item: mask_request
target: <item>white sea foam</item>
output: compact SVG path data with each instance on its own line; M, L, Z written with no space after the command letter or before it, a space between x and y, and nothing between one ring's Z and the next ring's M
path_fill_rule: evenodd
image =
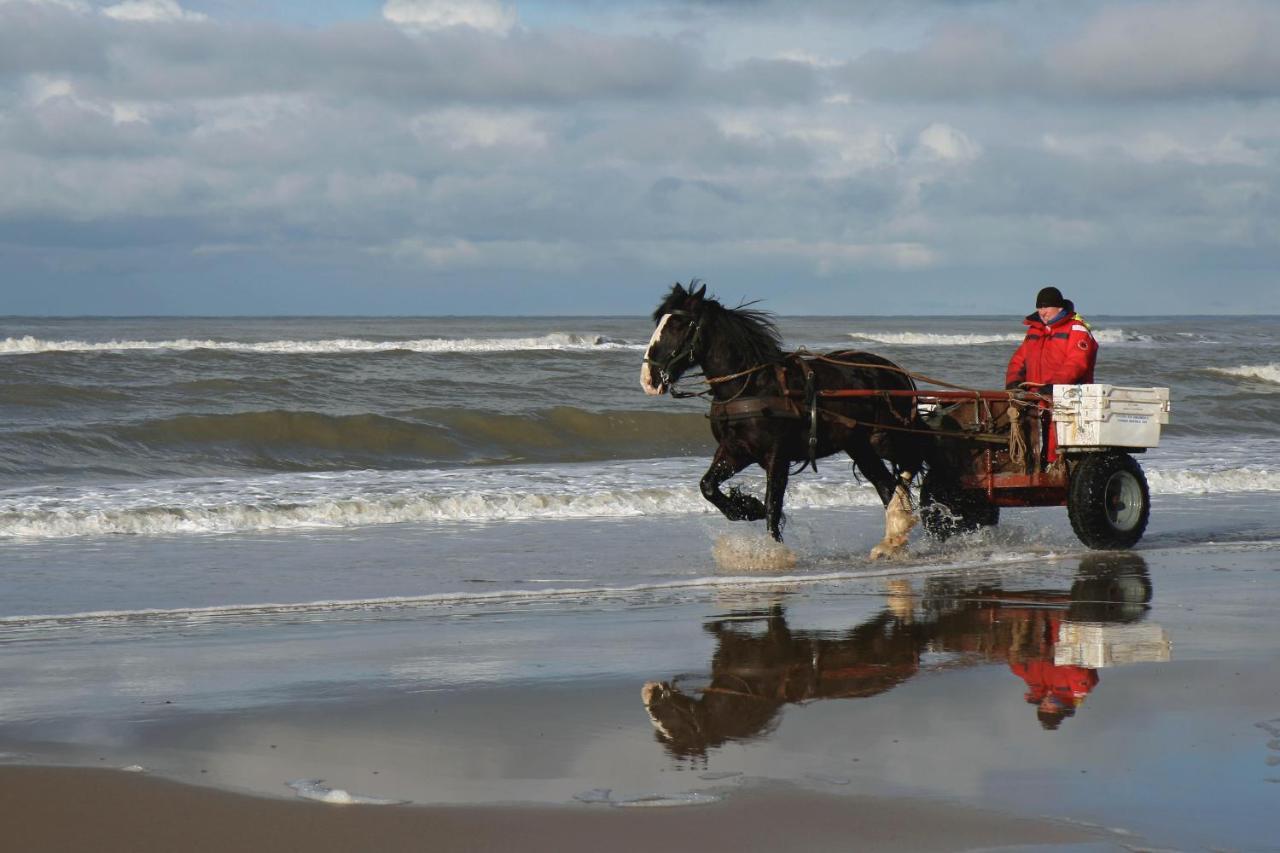
M353 804L376 805L389 805L400 804L406 801L355 795L343 789L333 788L324 785L321 779L302 779L288 782L288 786L294 790L299 797L331 804L348 805Z
M954 334L915 332L856 332L849 335L854 339L871 341L888 345L913 346L968 346L999 343L1010 343L1022 341L1024 333L988 334L958 333ZM1144 343L1153 340L1150 336L1129 333L1122 329L1098 329L1093 332L1095 338L1101 343L1121 344L1126 343Z
M656 795L612 802L615 807L626 808L665 808L716 803L723 798L719 795L693 791L669 795Z
M261 619L284 615L296 616L409 608L450 608L501 603L532 603L649 597L721 588L739 591L746 588L808 585L861 579L932 573L944 569L959 571L986 569L996 564L1015 564L1034 559L1032 552L993 555L985 550L974 558L938 563L934 554L922 551L920 563L909 560L885 567L806 574L753 575L716 575L673 581L614 586L492 590L484 592L451 592L412 596L390 596L374 598L307 601L294 603L270 602L200 607L123 609L51 614L29 614L0 617L0 625L7 629L61 627L134 622L142 620L181 622L204 622L221 619Z
M475 522L639 517L713 512L714 508L700 496L695 472L682 473L676 486L660 474L629 473L622 469L570 469L574 476L557 478L544 470L441 472L358 472L356 477L295 476L236 481L173 481L155 484L146 491L128 488L0 494L0 538L47 539L110 535L164 536L182 534L215 534L273 530L338 528L405 523ZM789 493L790 507L878 506L874 490L849 478L844 482L798 483Z
M1270 363L1272 364L1244 365L1233 367L1210 367L1205 369L1210 372L1235 377L1254 380L1260 380L1270 383L1280 384L1280 363Z
M1269 470L1265 468L1235 468L1219 470L1165 470L1148 468L1145 472L1150 489L1154 494L1171 495L1217 494L1241 492L1280 492L1280 470Z
M696 487L701 468L686 460L643 467L632 464L564 466L554 469L516 467L458 471L365 472L325 475L288 475L240 480L185 480L153 482L145 491L126 484L113 488L11 491L0 493L0 540L76 538L109 535L164 536L349 528L394 524L487 523L517 520L607 519L715 513ZM1146 466L1151 492L1162 496L1280 491L1280 471L1224 459L1199 465L1194 459ZM787 491L789 510L881 506L872 487L854 480L842 466L829 468L819 478L795 478ZM746 490L760 492L759 478L743 477ZM739 566L743 556L737 548L727 563Z
M1024 334L948 334L909 332L857 332L849 335L856 339L891 345L914 346L959 346L1021 341Z
M540 350L588 351L607 349L620 350L641 350L644 345L613 341L596 334L554 333L535 337L505 338L468 338L454 339L432 338L380 341L359 339L287 340L256 342L206 340L199 339L82 341L78 340L48 340L27 336L0 340L0 354L18 355L51 352L80 352L146 350L190 351L205 350L275 354L369 353L399 351L430 353L453 353Z

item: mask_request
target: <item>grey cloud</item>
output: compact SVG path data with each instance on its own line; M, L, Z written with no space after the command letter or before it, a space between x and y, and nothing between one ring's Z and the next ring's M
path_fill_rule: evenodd
M1065 90L1097 96L1179 98L1205 96L1228 97L1273 97L1280 94L1280 9L1273 4L1235 0L1141 4L1104 9L1088 25L1083 33L1049 51L1046 63L1049 72Z
M610 36L577 31L540 32L520 31L502 37L460 27L412 36L386 23L343 24L319 30L182 21L141 25L20 3L0 6L0 69L10 74L37 72L74 75L91 95L142 100L303 93L420 102L560 103L593 99L724 98L731 100L791 100L816 95L811 72L793 62L753 61L740 68L711 69L691 46L657 36Z
M0 81L7 75L47 72L104 74L109 65L101 32L101 22L59 6L20 2L0 3Z
M1064 33L1042 46L1040 40L983 20L953 23L938 28L924 44L910 49L872 51L848 63L836 76L861 96L886 99L973 100L1022 96L1050 100L1101 100L1277 97L1280 93L1280 8L1246 0L1196 0L1192 2L1144 3L1102 7L1079 31Z
M949 27L935 33L927 43L913 51L875 50L849 63L836 76L846 81L860 94L889 99L971 99L1043 92L1049 87L1045 72L1040 62L1030 54L1012 33L994 29L965 25Z
M506 38L461 31L412 37L378 22L307 30L255 23L175 22L147 26L43 12L39 26L70 34L75 49L63 51L52 35L8 26L36 14L0 4L0 274L47 269L92 284L97 273L149 281L171 274L217 282L216 270L278 278L341 273L375 291L385 282L452 281L516 295L540 274L641 282L699 273L751 292L772 277L810 284L865 270L978 270L992 278L1054 263L1168 263L1235 254L1253 263L1280 255L1280 104L1216 102L1202 88L1136 105L1130 99L1162 90L1072 78L1067 44L1088 48L1077 62L1105 67L1111 43L1085 28L1044 51L1022 37L1016 24L979 30L948 19L918 51L877 51L834 71L795 61L753 59L718 68L714 43L574 31L516 31ZM834 84L875 96L848 102L820 99ZM48 53L7 53L23 39L46 46ZM294 281L290 298L305 311L307 286Z
M103 110L93 108L66 96L55 96L22 110L0 115L0 146L45 157L94 156L108 157L154 155L165 150L168 146L151 125L136 121L117 122Z

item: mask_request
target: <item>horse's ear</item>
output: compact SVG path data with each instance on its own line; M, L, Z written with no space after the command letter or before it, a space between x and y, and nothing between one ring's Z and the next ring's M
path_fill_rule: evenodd
M680 282L676 282L673 287L672 294L674 296L683 296L687 294Z
M695 298L702 299L705 295L706 289L706 285L705 282L697 291L690 294Z

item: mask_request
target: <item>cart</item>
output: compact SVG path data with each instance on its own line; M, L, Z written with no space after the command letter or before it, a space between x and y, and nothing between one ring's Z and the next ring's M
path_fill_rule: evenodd
M1150 495L1144 472L1134 456L1158 445L1162 425L1169 423L1169 389L1086 384L1055 386L1052 398L1007 391L946 391L880 392L914 396L919 414L950 462L946 471L927 471L920 488L921 523L927 532L940 539L999 523L1001 507L1066 506L1073 531L1091 549L1126 549L1136 544L1144 533L1150 514ZM1048 429L1056 429L1057 459L1051 465L1046 460ZM867 392L830 390L818 392L819 396L840 397Z

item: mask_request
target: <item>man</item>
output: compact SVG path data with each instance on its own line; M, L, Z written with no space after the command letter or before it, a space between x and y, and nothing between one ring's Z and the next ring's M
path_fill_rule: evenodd
M1093 383L1098 344L1085 320L1075 312L1073 302L1064 298L1058 288L1049 286L1039 290L1036 301L1036 311L1025 318L1024 323L1028 328L1024 340L1010 360L1006 372L1006 388L1032 390L1051 398L1054 385ZM1047 461L1056 461L1056 431L1049 429Z

